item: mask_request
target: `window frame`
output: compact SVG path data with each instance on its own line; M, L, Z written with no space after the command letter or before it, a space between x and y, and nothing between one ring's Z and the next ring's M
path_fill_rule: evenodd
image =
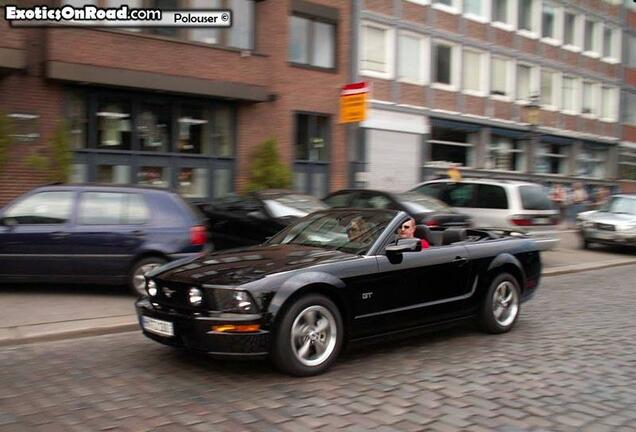
M482 23L487 23L491 20L490 14L491 16L491 0L480 0L480 6L481 12L479 15L471 12L466 12L465 8L465 4L467 0L463 0L463 16L467 19Z
M451 14L459 15L461 12L461 7L460 0L451 0L451 6L439 2L439 0L431 0L432 4L431 5L432 8Z
M561 75L561 98L560 102L561 112L568 115L578 115L580 112L580 78L574 75ZM565 80L571 78L573 81L572 100L572 104L573 110L566 109L566 107L563 88Z
M393 27L372 21L365 20L361 22L361 27L359 47L360 51L359 68L360 74L368 77L384 79L392 79L395 74L395 39L396 35ZM386 64L386 71L382 72L366 69L363 66L365 49L367 45L366 32L364 29L367 27L372 27L384 31L384 45L385 51L383 56Z
M489 59L486 52L469 46L464 46L462 50L461 67L461 91L466 94L481 97L487 97L489 90L489 72L488 67ZM480 90L465 89L464 74L465 69L466 71L465 56L466 51L479 55L479 65L478 65L481 76L480 77Z
M308 27L306 52L308 61L304 63L293 61L289 58L289 52L287 49L286 58L287 64L293 67L306 68L319 71L332 72L337 72L338 66L338 50L337 46L338 34L338 26L336 21L330 20L322 17L318 17L301 13L296 11L292 11L288 16L288 30L292 18L294 17L303 19L307 21L309 25ZM333 27L333 55L332 59L333 67L328 67L317 65L313 63L314 48L316 35L315 28L317 23L327 24ZM291 31L288 34L288 50L290 42Z
M398 82L416 85L423 86L429 83L430 77L428 73L429 69L426 66L426 60L431 58L430 46L430 38L420 33L404 30L399 30L397 34L398 49L397 54L397 59L396 78ZM419 79L417 80L401 77L401 60L400 55L401 37L404 36L418 39L420 56L419 63Z
M526 0L531 2L530 29L524 29L520 28L520 23L521 1L525 0L518 0L517 4L516 15L516 25L517 33L522 36L532 39L540 39L541 23L541 2L537 0Z
M570 51L575 52L581 52L583 49L583 45L584 17L583 15L571 9L564 9L562 16L562 25L563 31L562 35L563 43L563 48ZM574 16L573 39L573 44L567 43L565 40L565 34L566 28L565 23L566 15L570 14Z
M599 118L600 114L599 103L601 99L600 92L600 83L592 80L583 79L581 82L581 88L580 111L581 115L586 118L595 119ZM585 84L587 83L591 84L592 97L591 106L592 104L592 109L590 113L584 113L585 91Z
M494 12L496 8L494 4L497 0L491 0L490 13L490 21L492 26L506 31L515 31L515 17L517 13L517 5L516 1L510 0L503 0L506 4L506 22L495 20L493 16Z
M602 54L602 23L596 19L588 16L586 16L583 22L583 30L582 53L583 55L594 58L601 58ZM593 23L592 26L592 45L590 50L586 50L585 44L586 38L586 33L587 25L586 25L588 21Z
M430 54L431 62L430 79L431 87L437 89L456 92L460 90L461 76L461 57L460 45L443 39L432 39L430 46ZM444 45L450 47L450 57L449 61L450 67L449 75L450 83L448 84L435 81L437 73L437 58L435 55L435 47L438 45Z
M543 1L541 4L541 16L539 33L541 37L541 41L551 45L558 46L562 44L564 38L563 34L564 30L564 10L560 5L551 1ZM551 6L553 10L553 36L543 36L543 20L544 6L547 5Z
M560 76L559 72L553 69L545 68L541 68L539 72L539 86L540 102L543 109L551 111L558 111L560 104L559 105L560 95ZM552 74L552 99L550 104L544 104L541 100L543 93L543 72Z
M622 58L621 51L622 53L622 44L621 29L614 26L603 24L601 32L601 60L607 63L614 64L620 63ZM605 29L609 29L611 33L610 39L610 53L607 57L604 52L604 47L605 43L604 38Z
M601 103L598 117L602 122L613 123L618 122L618 98L617 96L619 89L618 87L610 85L605 85L601 84L600 91L600 99ZM603 93L605 89L610 91L609 95L611 100L609 105L610 109L611 117L605 116L603 102L605 100L605 96Z
M491 54L489 60L489 70L488 68L489 82L488 89L489 97L496 100L507 102L513 101L515 89L514 84L515 64L513 60L504 56L496 55ZM493 94L492 78L493 70L493 59L503 60L505 62L506 76L506 95Z
M514 99L515 103L523 105L529 104L533 94L540 93L540 74L538 77L537 74L540 68L536 65L523 61L517 61L515 65L514 74L514 80L515 84L514 89ZM519 99L519 87L518 72L519 66L529 67L528 99ZM537 93L537 88L539 90Z

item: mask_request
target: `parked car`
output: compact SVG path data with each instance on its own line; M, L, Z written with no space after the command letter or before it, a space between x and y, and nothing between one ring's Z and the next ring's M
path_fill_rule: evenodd
M201 214L174 192L154 188L88 185L53 185L34 189L16 199L0 211L0 280L7 282L42 282L127 284L136 292L145 292L144 273L173 259L192 257L201 252L206 244L206 231Z
M359 189L349 189L335 192L328 195L323 199L331 208L368 208L402 210L410 214L415 218L417 224L424 224L433 229L442 229L450 227L469 227L472 223L471 219L466 214L458 213L443 202L437 199L413 192L391 193L377 190Z
M464 213L470 216L477 228L501 228L521 231L529 235L538 243L541 250L553 249L558 245L557 226L559 222L559 211L555 209L545 190L541 185L527 182L497 179L466 179L456 182L446 179L425 182L413 187L413 191L440 199L457 211Z
M629 195L624 194L612 196L599 210L583 212L578 215L576 220L583 247L588 248L591 243L614 245L636 246L636 195Z
M136 307L143 335L158 342L218 356L270 357L282 371L300 376L322 373L334 362L345 341L354 342L407 330L477 318L486 331L497 334L509 331L517 320L522 302L532 297L540 281L541 263L536 244L528 239L497 235L484 231L450 228L444 231L442 245L422 250L419 238L397 239L397 230L411 216L397 210L331 209L313 213L293 223L263 245L207 254L186 263L175 263L156 269L147 276L147 296L137 300ZM421 236L430 230L424 225L417 225Z
M216 250L260 244L287 226L293 221L314 211L328 208L325 204L313 196L287 190L264 190L242 196L232 195L206 203L197 204L206 217L212 242Z

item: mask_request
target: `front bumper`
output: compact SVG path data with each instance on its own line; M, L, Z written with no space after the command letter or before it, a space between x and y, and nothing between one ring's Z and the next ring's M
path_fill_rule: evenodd
M600 230L593 228L581 228L580 234L585 240L596 243L615 245L636 246L636 234L632 231L610 231Z
M213 331L211 326L229 324L260 324L263 317L259 314L244 315L238 314L221 314L213 317L188 315L167 309L162 309L153 305L147 297L142 297L135 304L140 326L145 336L163 344L185 348L189 350L200 352L219 357L264 357L268 355L271 344L271 335L269 331L262 329L256 332L244 333L233 333ZM174 336L166 336L151 332L143 328L142 321L143 316L172 323L174 330Z

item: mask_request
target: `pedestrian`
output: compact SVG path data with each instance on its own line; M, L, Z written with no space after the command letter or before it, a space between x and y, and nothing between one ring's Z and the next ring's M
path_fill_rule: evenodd
M560 183L556 183L552 189L550 197L555 207L559 212L559 217L561 221L565 220L566 195L566 191Z
M588 199L588 195L583 186L581 182L576 182L573 186L571 201L572 201L571 207L570 218L570 223L572 227L576 225L576 218L578 214L582 212L587 210Z
M599 209L604 206L607 202L609 198L610 194L609 188L605 186L598 186L595 191L594 200L594 209Z

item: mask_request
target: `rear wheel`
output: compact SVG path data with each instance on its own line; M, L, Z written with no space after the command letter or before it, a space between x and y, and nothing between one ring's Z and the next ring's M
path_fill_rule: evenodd
M482 328L487 332L495 334L507 332L513 327L517 320L520 310L520 291L518 283L515 277L508 273L501 273L492 280L482 306L480 317L480 323Z
M318 374L327 370L333 363L337 357L341 348L344 334L342 320L339 310L333 302L324 296L316 294L312 294L300 298L293 303L285 313L276 331L272 356L273 361L280 370L286 373L297 376L306 376Z
M158 257L149 257L140 260L135 263L130 271L129 280L129 286L133 293L139 295L146 295L145 284L145 274L167 262L164 258Z

